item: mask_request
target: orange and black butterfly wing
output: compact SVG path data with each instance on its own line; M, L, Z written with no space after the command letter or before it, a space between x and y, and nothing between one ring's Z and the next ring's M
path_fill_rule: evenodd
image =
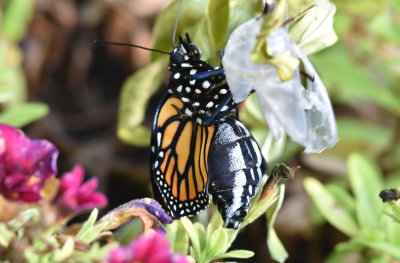
M179 98L167 94L158 107L153 125L151 145L151 175L155 196L161 198L161 202L171 215L175 219L185 216L193 216L210 204L207 190L209 180L207 171L208 163L208 154L215 127L211 126L206 127L197 123L195 119L184 114L185 110L184 103Z

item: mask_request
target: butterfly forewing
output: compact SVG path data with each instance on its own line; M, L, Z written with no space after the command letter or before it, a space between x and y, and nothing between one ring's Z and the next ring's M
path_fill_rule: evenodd
M158 108L153 126L152 141L152 152L151 169L152 179L156 186L155 192L158 192L163 202L162 202L173 218L195 215L209 204L209 200L206 188L208 181L207 171L208 161L208 154L212 137L214 132L214 126L210 126L206 127L198 124L195 119L184 114L184 104L179 98L169 95L163 100Z

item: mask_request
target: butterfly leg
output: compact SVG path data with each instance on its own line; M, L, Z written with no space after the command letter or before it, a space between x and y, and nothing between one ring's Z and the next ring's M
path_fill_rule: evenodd
M206 126L211 125L214 120L215 120L217 115L220 113L222 113L222 109L227 106L228 103L232 100L232 96L231 93L228 93L224 98L217 108L215 110L211 116L207 118L207 119L203 124ZM228 112L236 106L236 104L231 104L229 107L228 105L228 109L224 110L224 112Z

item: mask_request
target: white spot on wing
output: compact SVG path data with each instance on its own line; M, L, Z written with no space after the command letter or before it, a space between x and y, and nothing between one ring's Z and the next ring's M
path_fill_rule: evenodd
M159 148L161 144L161 140L162 134L159 132L157 132L157 144Z
M189 116L192 116L192 111L190 111L187 107L185 110L185 114Z

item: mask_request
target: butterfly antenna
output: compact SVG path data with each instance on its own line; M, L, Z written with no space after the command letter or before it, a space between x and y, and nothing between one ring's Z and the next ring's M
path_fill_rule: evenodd
M181 9L183 2L183 0L180 0L180 3L178 8L177 15L175 21L173 33L172 40L172 47L175 48L174 41L175 43L175 39L177 28L178 22Z
M157 52L170 55L172 54L169 52L164 51L155 49L148 48L141 46L133 44L123 43L113 42L101 40L95 40L94 39L93 44L97 46L102 45L108 45L123 46L134 47L139 48L150 51Z

